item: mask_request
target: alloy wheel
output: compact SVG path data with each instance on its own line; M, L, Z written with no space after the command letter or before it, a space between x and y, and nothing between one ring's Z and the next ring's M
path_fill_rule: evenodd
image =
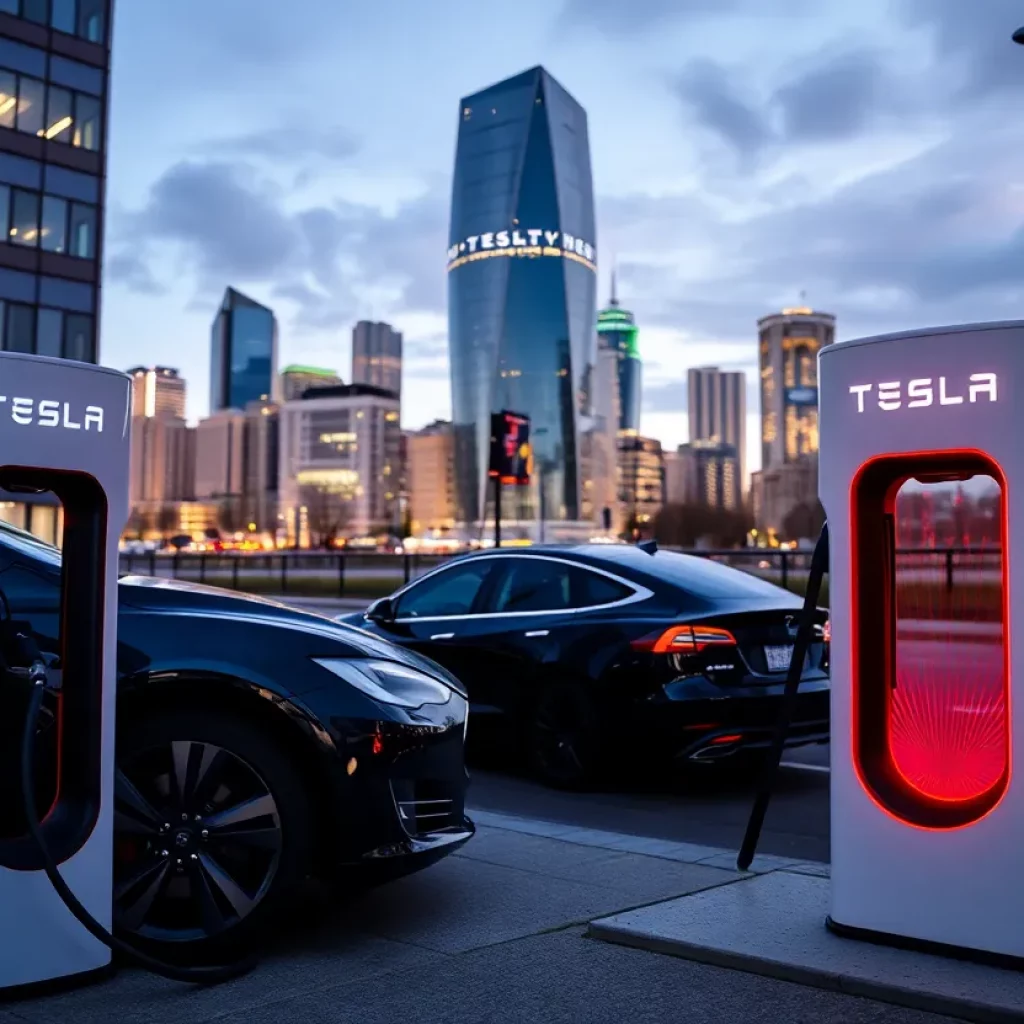
M231 752L213 744L183 740L144 749L119 762L115 778L115 842L114 911L117 928L145 938L165 942L195 942L224 934L251 914L264 898L277 873L282 845L280 812L269 787L253 767Z

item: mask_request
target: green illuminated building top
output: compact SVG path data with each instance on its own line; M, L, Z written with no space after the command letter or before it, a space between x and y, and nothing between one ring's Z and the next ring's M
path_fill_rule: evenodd
M280 372L283 374L299 374L313 376L319 376L333 378L337 378L337 371L323 368L294 364L286 367Z
M641 364L638 345L638 330L633 313L620 307L616 291L616 276L613 270L609 305L598 313L597 320L598 343L602 348L615 350L619 356L619 384L621 416L620 429L638 431L639 426L641 395Z

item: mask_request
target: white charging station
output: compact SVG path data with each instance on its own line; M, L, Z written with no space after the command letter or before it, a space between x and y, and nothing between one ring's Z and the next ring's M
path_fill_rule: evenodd
M54 801L42 821L42 832L62 876L94 919L109 932L112 918L112 845L117 618L118 541L128 515L130 378L125 374L89 364L4 352L0 354L0 487L9 491L23 488L53 491L64 506L60 647L59 744ZM40 855L28 835L0 839L0 990L102 971L111 961L111 951L88 933L61 900L42 869Z
M877 941L931 945L1002 957L1024 958L1024 890L1019 875L1024 849L1024 789L1013 779L1013 758L1024 740L1024 699L1014 699L1014 680L1024 675L1015 639L1024 635L1024 550L1015 543L1024 535L1024 507L1016 497L1024 484L1024 424L1017 384L1024 381L1024 321L951 327L848 341L824 348L819 355L819 494L827 515L830 545L831 696L831 914L832 930ZM1001 542L983 574L996 598L985 623L971 625L968 606L951 627L950 600L934 596L945 582L942 568L907 569L895 556L899 531L895 496L910 481L964 483L973 477L998 489L993 528ZM965 647L964 631L976 633L977 646Z

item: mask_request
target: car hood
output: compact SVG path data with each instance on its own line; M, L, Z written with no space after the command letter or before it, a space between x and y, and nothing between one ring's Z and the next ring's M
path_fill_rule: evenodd
M352 656L394 661L419 670L445 683L465 697L465 689L448 671L428 658L358 628L362 616L357 614L353 624L293 607L276 600L173 579L128 575L119 579L120 604L143 611L218 616L234 620L243 619L285 629L296 629L346 645L352 649Z

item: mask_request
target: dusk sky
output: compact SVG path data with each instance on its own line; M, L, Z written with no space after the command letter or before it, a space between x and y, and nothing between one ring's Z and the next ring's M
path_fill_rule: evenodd
M755 320L798 300L837 315L839 339L943 323L1021 318L1024 310L1024 50L1008 40L1024 19L1022 0L518 0L512 2L281 0L121 0L116 11L101 359L107 365L161 364L178 367L188 380L190 418L207 413L210 324L228 284L275 308L281 324L281 360L336 367L349 379L351 326L357 318L388 319L406 334L403 424L412 428L449 412L445 262L450 184L460 97L542 63L588 111L598 210L599 301L605 303L612 256L618 265L620 300L637 315L645 376L642 430L672 446L686 440L685 369L708 364L748 370L751 468L758 468Z

